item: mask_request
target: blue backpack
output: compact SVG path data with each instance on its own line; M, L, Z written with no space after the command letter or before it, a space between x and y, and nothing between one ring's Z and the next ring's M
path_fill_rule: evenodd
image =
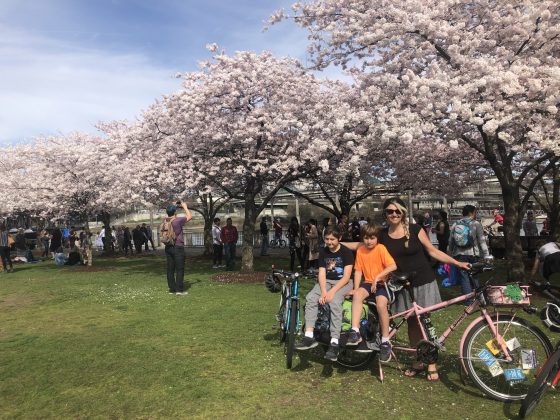
M452 230L451 235L456 245L463 248L472 247L474 244L473 235L472 235L470 226L472 222L470 219L466 218L467 219L462 219L456 222Z

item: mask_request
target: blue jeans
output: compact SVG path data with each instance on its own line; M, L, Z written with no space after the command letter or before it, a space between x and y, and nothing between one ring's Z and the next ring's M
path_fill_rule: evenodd
M473 284L471 284L468 274L464 270L458 269L459 280L461 286L462 294L470 294L473 290L473 285L475 288L479 287L479 282L473 278ZM477 261L477 257L469 255L457 255L454 257L457 261L464 262L473 263ZM465 304L470 305L473 301L473 299L470 299L465 302Z
M167 280L170 293L171 292L184 292L184 277L185 255L184 246L166 246L165 251L167 263Z
M228 243L224 244L224 251L226 263L226 269L229 270L233 270L234 268L234 263L236 251L236 244L234 243Z

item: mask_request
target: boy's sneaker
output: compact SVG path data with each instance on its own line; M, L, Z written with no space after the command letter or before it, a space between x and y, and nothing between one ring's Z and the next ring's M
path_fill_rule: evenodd
M300 340L300 341L295 344L295 349L298 350L307 350L318 346L319 343L313 338L305 336Z
M392 350L392 346L390 342L384 342L380 344L380 348L378 356L380 362L385 363L389 362L391 359Z
M362 340L360 333L355 331L356 330L350 330L348 334L347 342L346 345L349 346L357 346Z
M336 362L338 357L339 351L339 346L340 345L331 343L327 351L324 356L324 358L331 361Z

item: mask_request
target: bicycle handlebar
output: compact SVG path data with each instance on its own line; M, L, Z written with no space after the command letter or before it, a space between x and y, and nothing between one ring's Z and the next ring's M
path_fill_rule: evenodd
M552 300L555 303L560 305L560 290L560 286L556 286L551 284L547 282L543 283L533 280L529 282L530 286L534 288L539 292L542 293ZM559 296L557 296L550 291L555 291Z

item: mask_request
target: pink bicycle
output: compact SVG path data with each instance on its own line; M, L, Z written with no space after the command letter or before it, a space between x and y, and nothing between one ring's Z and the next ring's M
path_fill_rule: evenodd
M488 283L476 289L471 293L431 306L423 308L416 303L410 285L411 273L392 274L387 286L394 291L404 288L400 293L408 293L412 302L412 307L406 311L389 316L391 321L390 338L393 345L393 356L399 368L401 368L395 353L400 351L415 353L418 361L427 364L437 363L439 351L445 351L444 344L449 335L470 315L478 309L481 313L464 331L459 347L459 358L463 370L485 394L492 398L502 401L522 400L526 395L538 372L553 350L551 343L547 337L540 329L515 314L521 309L530 313L536 310L530 306L528 287L515 284L504 286L495 286ZM430 313L457 304L462 304L468 300L474 301L466 307L462 313L438 338L430 319ZM423 338L414 349L408 343L398 341L397 334L400 328L410 316L417 318ZM482 263L475 263L468 274L473 285L473 276L492 268ZM494 309L490 312L488 306L499 307L500 311ZM383 371L380 367L381 380L383 380Z

